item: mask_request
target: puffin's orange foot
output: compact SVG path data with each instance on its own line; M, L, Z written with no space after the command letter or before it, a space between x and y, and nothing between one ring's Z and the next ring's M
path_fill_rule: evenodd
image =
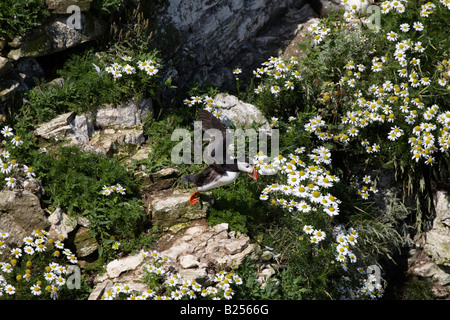
M190 205L193 205L197 203L198 202L198 198L200 195L201 194L197 191L196 191L192 193L189 200Z

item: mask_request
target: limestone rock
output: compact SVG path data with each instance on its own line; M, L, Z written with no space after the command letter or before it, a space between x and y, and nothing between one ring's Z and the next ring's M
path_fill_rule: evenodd
M209 209L209 205L207 202L203 202L203 207L199 204L192 206L189 203L189 198L191 193L186 193L173 194L169 196L155 199L151 202L150 207L151 218L154 225L160 226L163 228L168 228L176 224L205 218Z
M132 155L130 159L132 159L136 161L140 161L148 158L150 153L152 152L152 148L151 147L147 145L143 145Z
M179 170L175 168L164 168L154 173L150 174L150 179L151 179L153 183L157 182L163 179L167 179L171 178L178 177L180 174Z
M87 149L91 149L98 152L105 154L111 154L119 150L119 146L126 144L137 144L145 142L142 126L138 126L134 128L112 129L99 130L94 132L91 139L87 145Z
M320 15L312 8L314 0L265 1L261 0L235 1L183 0L168 0L163 14L159 16L161 28L159 35L169 44L167 50L173 58L171 62L174 81L182 85L187 81L209 81L213 86L231 89L236 89L236 81L232 72L237 66L243 70L242 77L251 77L251 71L259 67L264 60L271 56L278 56L281 52L292 39L295 31L299 25ZM148 4L146 10L155 10ZM341 0L331 0L339 4Z
M246 236L235 237L233 232L228 232L228 224L224 223L212 227L205 225L198 225L190 227L183 232L172 244L169 248L160 253L171 259L170 265L174 267L184 278L193 279L203 278L206 272L205 268L210 265L222 264L223 267L228 266L239 265L246 256L252 254L255 250L255 245L250 244L250 239ZM160 240L165 241L170 240L170 238Z
M71 124L70 124L75 117L75 112L68 112L63 114L62 114L48 122L42 124L37 127L34 132L35 136L43 138L47 140L52 139L56 139L60 140L64 139L66 135L72 128Z
M91 40L101 35L105 29L104 23L99 20L91 19L90 16L82 14L80 24L83 28L79 30L68 25L67 22L67 18L61 18L46 26L45 29L46 34L50 40L51 44L51 51L54 52L62 51Z
M153 107L151 99L147 99L138 102L133 100L129 101L121 106L117 107L108 105L97 110L96 115L96 125L102 129L114 127L116 126L121 127L131 127L142 124L146 117L149 113L153 113Z
M82 13L80 23L82 29L75 29L67 24L68 17L61 17L55 16L49 23L42 27L34 30L20 39L16 49L11 50L8 54L8 58L14 60L18 60L25 57L38 57L65 50L96 38L100 36L106 29L106 24L101 20L97 18L93 18L89 15Z
M111 154L120 150L122 145L138 145L145 142L143 127L143 120L153 112L151 99L146 100L138 101L131 100L119 106L106 106L100 109L94 114L85 114L77 115L73 112L69 112L58 116L50 121L38 126L34 132L35 136L46 141L53 140L63 140L68 143L74 145L78 145L83 149L98 152L105 154Z
M432 230L426 233L426 241L424 249L432 258L435 263L439 265L446 266L450 266L450 233L444 233L440 231L436 230Z
M432 278L438 282L439 284L444 286L446 285L450 285L450 275L440 268L434 263L430 261L431 262L421 264L421 265L415 267L414 272L415 270L415 274L425 278Z
M19 48L11 50L8 54L8 58L16 61L22 58L29 57L37 57L45 55L51 53L51 40L43 31L39 29L40 30L34 30L31 34L26 36L22 42L22 44Z
M431 257L436 264L449 267L450 265L450 197L446 192L438 191L434 197L436 216L433 222L433 228L426 233L424 249Z
M85 114L81 115L77 115L73 120L72 126L69 132L69 136L72 141L77 144L83 144L88 143L93 134L94 130L94 124L91 120L89 116Z
M106 270L107 276L111 279L117 278L120 275L125 272L136 269L143 261L143 257L142 254L134 254L136 255L129 256L122 259L116 259L107 264Z
M299 44L304 44L309 33L308 29L310 25L320 22L320 18L314 17L298 25L295 30L292 38L284 49L280 56L284 58L297 57L301 57L306 54L299 48ZM310 11L313 9L309 9ZM310 16L314 16L313 14Z
M256 250L257 246L250 244L249 238L243 234L236 238L235 232L228 232L228 224L224 223L211 227L203 222L185 229L181 234L167 234L159 240L159 244L166 247L158 251L170 260L161 266L168 272L178 274L182 279L195 280L202 284L213 284L214 274L210 274L210 266L216 267L222 262L222 268L228 266L239 265L244 257L251 254ZM98 300L105 291L109 289L116 283L126 284L140 292L147 290L143 283L144 270L147 261L152 261L153 257L144 258L147 252L141 251L141 253L112 261L107 265L105 273L96 277L94 281L96 285L88 300ZM275 270L267 265L260 273L261 278L271 276Z
M432 228L423 235L415 240L415 249L411 250L408 260L409 267L408 272L414 275L431 280L433 293L439 298L447 298L450 294L450 228L449 224L450 218L450 197L448 193L443 191L437 191L434 197L434 204L436 215L433 221Z
M224 247L227 249L230 254L230 255L234 255L238 253L243 251L248 245L249 243L249 239L246 237L242 237L244 238L236 239L235 241L227 243Z
M258 277L257 281L260 283L262 288L266 288L265 287L269 278L276 273L276 272L272 266L268 265L267 265L258 272Z
M106 281L104 281L97 284L94 288L90 295L89 294L88 300L100 300L102 295L104 291L113 286L113 282L110 280Z
M220 93L214 97L214 103L222 107L222 114L232 121L234 125L239 129L242 125L244 129L249 129L254 124L258 124L262 125L261 129L265 130L269 130L271 129L266 118L264 117L263 113L252 104L242 102L235 96L223 93Z
M433 223L433 229L437 229L441 230L445 232L450 230L450 196L448 192L441 191L437 191L434 199L434 203L436 212L436 216Z
M79 216L77 218L77 224L84 227L89 227L90 222L88 218L87 217Z
M10 98L10 97L14 96L15 92L17 92L23 80L19 78L19 81L15 80L11 80L1 81L0 84L0 101L4 101Z
M97 251L99 245L96 240L93 236L89 228L84 227L80 227L76 233L74 239L74 244L76 248L76 254L78 258L84 258Z
M197 259L194 255L183 255L180 259L179 263L183 269L187 269L194 268L198 267L199 263Z
M48 221L52 224L49 230L49 238L56 238L60 235L63 241L68 238L68 234L74 230L77 226L77 222L75 219L71 218L58 207L57 207L53 213L48 217Z
M194 251L194 247L186 242L184 243L180 243L164 251L163 254L168 257L174 261L177 261L179 257L183 255L184 254L189 254L193 252Z
M142 269L142 265L144 261L143 251L139 252L141 253L110 261L106 267L106 273L99 275L94 279L95 285L94 289L88 299L89 300L99 300L104 292L112 287L114 283L125 283L129 286L131 290L135 290L141 292L147 289L142 278L143 274Z
M38 197L38 199L41 199L42 195L46 194L45 193L45 189L43 187L41 182L33 178L27 177L25 177L21 183L23 187L23 189L30 192Z
M6 58L0 56L0 76L3 76L7 74L12 71L13 67L12 63Z
M8 243L9 243L13 246L21 246L23 242L23 238L30 235L35 230L42 230L48 228L50 225L41 206L39 198L28 190L11 190L5 189L0 192L0 230L9 233Z

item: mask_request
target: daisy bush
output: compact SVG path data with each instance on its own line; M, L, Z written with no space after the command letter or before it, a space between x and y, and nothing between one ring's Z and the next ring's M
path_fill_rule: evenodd
M253 78L252 85L248 91L248 96L252 97L256 96L255 102L262 111L267 114L271 114L273 118L277 119L279 115L273 115L273 109L277 109L279 114L282 113L288 115L293 116L299 111L297 97L303 96L308 89L303 84L303 74L299 65L299 57L292 57L288 59L283 59L276 57L271 57L260 66L253 71Z
M360 45L365 47L366 55L350 55L341 68L337 67L336 71L323 88L323 96L317 100L328 110L333 109L340 111L336 118L338 126L331 126L329 120L326 127L321 130L314 130L314 134L327 137L346 145L350 140L359 142L368 155L380 152L401 158L409 164L418 163L432 166L439 155L448 150L448 124L450 116L446 102L450 87L445 83L448 76L448 39L441 38L435 33L449 17L448 8L441 3L405 1L386 1L381 4L382 27L380 31L361 30L359 37ZM341 100L331 98L334 91L339 91L342 96ZM405 159L409 153L410 159Z
M125 195L126 193L126 189L119 184L115 184L115 185L108 186L104 185L102 189L102 193L104 196L108 196L112 193L120 193L118 194Z
M210 282L211 284L206 286L201 284L194 280L189 280L183 277L173 268L168 267L169 258L156 251L142 253L143 257L150 259L144 268L144 279L148 289L143 292L135 290L129 285L125 283L115 283L112 287L105 291L101 298L103 300L189 300L193 299L212 300L229 300L233 297L238 286L242 284L243 280L234 271L219 271Z
M269 201L272 205L279 206L291 216L292 222L297 224L302 231L300 238L300 245L309 249L303 254L312 255L311 264L317 263L324 268L330 279L341 276L348 281L339 285L339 293L335 292L336 298L353 299L377 298L383 295L384 289L379 278L376 285L371 281L367 281L366 266L360 262L358 258L361 254L361 250L358 246L358 231L352 227L347 228L334 219L340 214L341 201L329 191L340 182L340 178L330 172L331 152L322 145L312 150L309 154L305 155L305 147L300 147L286 157L280 155L272 160L260 152L254 160L261 175L269 175L278 182L266 186L262 191L260 199L264 201Z
M450 14L448 1L380 1L380 27L370 28L363 22L368 16L360 7L348 8L335 16L312 24L308 30L310 35L308 44L303 46L309 49L307 57L286 59L272 57L253 73L261 80L255 91L258 96L255 100L267 102L276 99L282 102L273 102L264 107L269 115L276 110L268 110L268 106L276 106L279 111L290 100L295 101L296 111L317 111L303 127L316 141L329 145L333 153L346 154L347 158L357 157L359 162L375 166L393 168L411 194L430 189L430 176L440 176L439 162L448 161L450 111L448 107L450 67L448 52L450 41L440 30L445 29ZM366 175L363 171L358 177L347 178L348 182L358 187L357 193L365 199L372 193L376 177L371 178L373 184L361 185L359 181ZM277 111L286 118L293 114ZM351 168L347 167L342 169L350 172ZM298 92L293 92L299 86Z
M0 115L0 119L1 133L0 140L2 143L0 146L0 175L2 182L6 183L6 188L13 189L19 185L21 180L28 178L33 179L35 176L34 168L18 162L14 157L17 149L21 148L24 143L23 139L15 133L13 128L6 124L6 117Z
M323 279L325 273L339 290L329 294L334 298L377 298L383 295L382 283L365 273L367 267L375 262L377 257L367 257L367 241L358 241L372 232L357 224L359 206L379 216L370 206L376 199L379 168L393 169L400 181L410 183L403 189L410 193L430 190L430 176L439 176L439 163L448 161L450 111L448 106L450 66L449 55L450 39L442 33L450 16L448 1L383 1L379 2L380 25L369 28L368 15L363 5L349 7L344 0L345 9L308 26L309 39L301 46L307 56L297 58L271 57L255 70L248 96L271 120L271 127L286 131L281 137L281 150L287 150L286 155L272 156L261 154L256 158L261 176L267 174L269 183L263 190L260 199L282 209L296 226L290 226L291 230L302 231L299 241L302 249L296 248L290 254L284 253L286 259L310 257L311 269L305 272L310 278ZM421 200L416 194L419 213ZM329 285L322 281L320 287ZM299 275L291 271L291 277Z
M120 56L120 60L117 59L109 65L104 68L107 73L112 75L113 79L117 81L122 78L128 80L135 75L141 78L141 81L143 81L143 76L146 77L146 76L151 77L155 75L159 72L160 64L154 59L146 59L142 61L134 59L130 56ZM103 71L98 66L94 64L94 67L99 74Z
M113 52L103 52L95 54L98 58L91 64L91 68L97 73L98 81L108 83L113 80L112 87L116 87L122 98L131 97L135 99L141 99L149 96L156 97L158 89L161 85L160 81L159 72L162 67L160 60L155 51L144 53L138 53L126 54L127 50L123 48Z
M323 126L326 122L319 116L309 119L302 115L289 117L287 122L279 121L277 117L271 117L270 127L287 131L280 137L283 148L294 140L302 139L302 147L290 148L294 151L285 156L281 155L274 157L261 152L253 159L261 181L270 183L263 188L258 199L286 213L286 224L294 227L287 232L300 232L300 236L294 240L297 253L286 250L280 254L282 260L295 260L302 272L306 272L313 282L308 289L302 288L300 292L307 290L312 292L302 295L306 297L319 297L321 293L311 293L326 286L333 298L352 299L362 299L379 298L384 294L384 288L380 279L375 283L367 272L367 260L358 245L358 231L352 227L346 227L336 219L340 214L342 201L335 196L332 191L342 180L332 172L332 156L329 146L321 145L311 148L312 142L305 136L310 134L308 130L304 130L310 126ZM217 118L222 119L221 106L214 103L213 99L208 96L192 96L184 100L185 105L192 108L203 108L213 113ZM367 199L370 193L377 193L373 179L365 174L360 185L355 181L353 192L361 195L361 199ZM288 271L278 275L282 282L292 282L292 278L299 277L296 271ZM162 269L150 266L152 272L163 272ZM265 65L278 65L275 58ZM300 294L288 298L300 298ZM324 279L325 273L330 281ZM283 291L284 298L289 296ZM299 130L305 132L299 135ZM299 290L285 288L284 290ZM281 284L286 287L290 284ZM295 245L291 242L288 246Z
M78 113L93 111L105 104L118 105L130 99L136 99L157 98L161 87L165 85L161 83L159 71L162 67L157 53L153 51L142 53L135 53L130 49L123 48L102 52L96 52L89 50L77 55L73 55L70 59L65 62L63 67L57 71L62 80L57 83L39 83L39 87L26 93L26 99L20 117L32 117L34 121L43 122L48 121L58 115L68 111L74 111Z
M48 233L44 230L34 230L32 234L23 238L23 245L6 251L9 232L0 232L0 248L3 259L0 263L1 267L0 272L0 299L12 300L39 299L72 299L81 298L87 295L86 288L84 281L81 276L77 279L70 277L75 273L72 268L76 267L78 261L76 256L70 249L65 247L61 239L53 239L48 237Z
M195 108L196 111L198 108L202 108L210 112L217 118L224 121L224 117L222 113L222 106L216 104L211 96L207 95L203 95L201 96L197 95L193 95L193 96L186 98L183 100L183 104L189 108Z
M330 28L330 21L324 20L310 26L312 58L303 60L300 67L296 58L287 59L271 58L253 73L258 77L265 77L254 92L269 91L276 97L300 85L298 81L304 77L306 82L310 82L317 74L322 75L317 90L312 94L317 95L316 108L323 113L313 118L305 128L320 140L333 142L342 147L360 145L359 149L369 157L381 152L399 158L411 165L415 163L433 166L440 154L448 152L449 139L448 126L450 118L447 101L450 87L448 83L450 64L448 55L449 39L440 33L450 15L447 1L399 1L382 1L381 6L382 21L381 30L363 28L356 18L363 15L357 10L346 11L343 19L336 19ZM345 42L350 49L328 56L330 46L340 47ZM347 32L343 31L342 24L347 28Z
M417 228L421 230L421 213L430 210L432 183L439 180L442 173L442 164L448 163L449 129L450 114L448 100L450 94L448 50L450 41L440 30L444 30L450 15L447 1L382 1L380 5L380 27L371 31L353 19L364 15L360 11L351 12L352 18L336 22L350 24L355 32L342 32L329 34L323 44L318 44L312 49L320 61L315 67L312 60L305 60L305 66L313 69L323 68L321 90L313 93L317 96L317 108L322 114L325 121L323 126L312 127L311 133L321 140L333 143L337 149L348 150L370 165L394 169L398 180L402 182L406 194L414 195L417 199ZM347 44L350 49L342 53L333 51L334 57L327 55L332 45ZM309 74L310 80L315 76Z

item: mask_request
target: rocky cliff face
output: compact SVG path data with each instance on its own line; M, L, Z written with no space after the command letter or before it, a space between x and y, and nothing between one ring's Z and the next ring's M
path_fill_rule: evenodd
M434 203L436 214L433 223L432 228L415 241L415 246L411 249L408 261L409 273L415 276L426 279L432 283L432 291L437 297L444 298L448 296L450 292L450 195L446 192L442 191L438 191L434 198Z
M298 54L297 42L301 40L306 25L321 15L338 1L294 0L281 1L271 0L222 1L212 0L174 0L160 1L158 5L144 1L134 0L135 5L142 2L144 10L161 12L158 16L158 28L155 32L155 38L172 40L166 43L167 71L179 85L196 81L208 81L216 87L234 86L234 77L231 71L237 67L251 70L272 55ZM38 63L38 58L63 52L104 35L108 28L102 19L91 14L91 0L45 0L52 14L42 26L25 35L19 36L11 40L0 39L0 108L9 104L19 92L27 91L34 84L33 77L43 77L46 72ZM120 145L128 143L137 146L143 143L142 116L136 118L137 113L151 110L151 101L141 101L139 105L131 101L117 108L106 106L93 115L68 113L38 127L35 136L43 140L66 139L73 143L108 154L116 152ZM436 216L432 228L419 239L415 239L415 246L410 252L408 272L418 277L431 280L435 294L442 298L448 297L450 290L450 202L448 192L437 192L435 199ZM76 232L85 233L86 224L79 221L65 223L66 217L61 213L53 213L48 217L41 207L39 195L43 188L27 189L25 181L24 188L18 192L6 190L0 191L0 230L6 230L17 236L14 244L19 245L23 237L32 230L49 228L58 234ZM190 220L202 220L206 215L206 211L183 216L167 214L179 211L178 198L185 204L189 194L171 195L154 199L149 214L153 223L176 229L185 227ZM229 255L233 252L232 246L244 244L235 252L249 254L251 250L247 238L236 237L223 231L220 236L225 236L220 243L232 243L227 247ZM223 100L225 112L231 120L243 119L238 111L244 106L233 97L222 95L217 98ZM174 257L175 262L191 271L204 268L207 262L202 255L185 257L179 256ZM68 25L68 18L72 15L66 11L69 5L80 6L81 28L73 28ZM165 179L161 181L152 181L154 189L163 185L170 189L173 180ZM167 251L182 247L180 241ZM184 237L186 243L197 237ZM151 151L143 149L145 158ZM202 227L202 233L211 231ZM168 215L175 219L167 220ZM28 185L39 184L35 181ZM226 259L227 255L223 254L222 259ZM121 122L115 122L119 117ZM244 113L249 114L247 108Z
M171 0L168 4L166 13L160 17L161 33L178 32L180 40L177 47L178 51L173 51L172 72L182 84L185 80L208 81L215 86L230 85L234 80L232 70L238 67L245 69L250 69L258 65L270 56L279 54L293 38L295 32L299 25L318 15L307 1L266 1L260 0L238 1L234 0L226 1L200 0L191 1L179 0ZM169 32L168 26L172 26Z
M158 21L154 36L161 44L168 72L176 82L178 86L195 81L209 81L213 86L235 85L232 70L237 67L252 70L271 55L278 55L294 37L299 25L319 15L311 8L316 6L310 4L321 2L314 0L265 1L261 0L235 1L190 0L151 1L133 1L146 15L153 18L156 14ZM12 100L16 94L27 90L35 84L33 79L45 76L48 70L43 70L36 60L52 55L62 53L79 45L99 38L105 35L109 29L107 23L91 7L92 0L75 1L63 0L46 0L51 16L39 27L26 34L9 39L0 38L0 97L2 101ZM80 9L76 12L68 9L72 4ZM74 14L78 15L79 25L74 24Z
M58 59L54 54L63 53L84 43L97 39L104 34L107 29L107 25L103 19L92 13L91 6L92 0L46 0L45 5L50 13L49 17L39 26L22 35L8 35L9 38L0 36L0 112L5 112L1 109L22 99L17 95L25 92L35 85L35 80L51 74L53 70L44 70L35 59L52 56L50 66Z

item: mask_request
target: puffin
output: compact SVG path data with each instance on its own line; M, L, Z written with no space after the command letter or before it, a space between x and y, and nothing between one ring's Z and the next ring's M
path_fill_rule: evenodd
M256 168L248 158L231 160L225 157L228 147L228 143L223 143L222 158L218 160L215 156L215 149L211 150L211 155L212 159L208 159L211 164L199 173L192 175L185 175L181 177L182 180L187 182L196 186L195 190L191 195L189 201L190 205L195 205L198 201L201 192L207 191L216 188L230 184L236 180L241 172L247 173L250 178L257 180L258 176ZM197 121L201 121L202 125L202 130L206 131L210 129L217 129L221 135L222 141L226 142L226 129L222 122L210 112L204 109L198 109L197 114ZM210 139L214 140L214 136Z

